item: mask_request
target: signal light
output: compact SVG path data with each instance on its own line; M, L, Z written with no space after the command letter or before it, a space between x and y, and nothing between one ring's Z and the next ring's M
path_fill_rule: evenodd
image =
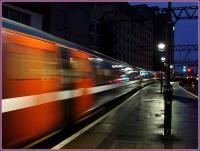
M189 73L193 71L192 70L191 68L187 68L187 72Z
M184 68L181 70L184 72L186 72L186 69Z
M186 71L186 66L183 66L182 71L184 74Z

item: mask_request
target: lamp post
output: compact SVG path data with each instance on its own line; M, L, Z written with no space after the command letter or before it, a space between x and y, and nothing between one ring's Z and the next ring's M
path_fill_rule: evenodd
M172 65L170 65L171 75L172 80L174 77L174 66Z
M161 88L161 92L162 94L163 86L163 76L162 72L163 72L162 68L163 64L165 61L166 60L165 57L161 57L161 70L160 74L161 78L161 86L160 84ZM161 53L162 56L162 53L165 49L165 44L163 43L159 43L158 45L158 49Z
M164 91L165 108L164 117L164 135L168 137L169 136L171 136L171 125L172 107L172 92L173 94L172 86L170 84L170 70L171 58L172 42L172 38L173 24L171 16L171 12L172 6L171 2L168 2L167 17L167 33L166 37L167 43L167 57L166 64L167 62L166 71L166 79L167 79L166 83L166 87Z

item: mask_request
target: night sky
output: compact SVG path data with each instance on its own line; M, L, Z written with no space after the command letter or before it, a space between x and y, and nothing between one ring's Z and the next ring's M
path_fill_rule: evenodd
M175 32L175 45L197 45L198 43L198 21L197 19L191 20L180 20L176 23ZM175 55L175 60L179 60L178 59L182 60L186 59L187 60L196 60L198 59L197 50L196 52L192 52L187 55L187 52L176 52ZM137 5L146 4L151 7L152 6L157 6L161 8L166 8L168 5L168 3L164 2L150 2L146 3L142 2L134 2L129 4L133 5ZM172 3L172 7L191 6L198 6L198 3L190 2L175 2L177 3ZM175 69L179 72L181 71L181 68L179 67ZM198 69L193 69L196 70Z

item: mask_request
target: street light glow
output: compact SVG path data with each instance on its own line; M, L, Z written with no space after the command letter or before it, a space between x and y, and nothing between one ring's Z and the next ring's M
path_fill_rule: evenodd
M158 45L159 51L164 51L165 45L164 43L159 43Z
M170 65L171 70L173 67L173 65Z
M166 58L165 60L165 57L161 57L161 61L164 62L165 62Z

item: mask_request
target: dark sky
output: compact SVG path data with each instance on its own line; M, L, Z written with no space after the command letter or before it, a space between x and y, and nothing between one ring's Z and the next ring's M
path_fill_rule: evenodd
M198 41L198 20L196 19L192 20L180 20L176 23L175 30L175 45L188 45L192 44L197 45ZM178 59L182 60L186 59L187 60L196 60L198 59L197 50L196 52L192 52L188 54L187 52L176 52L175 55L175 60L179 60ZM164 2L150 2L146 3L142 2L132 2L131 5L137 5L146 4L151 7L152 6L157 6L161 8L166 8L168 5L168 3ZM190 2L173 2L172 5L172 7L191 6L198 6L198 3ZM181 71L181 69L179 66L176 71ZM198 69L193 69L196 70Z

